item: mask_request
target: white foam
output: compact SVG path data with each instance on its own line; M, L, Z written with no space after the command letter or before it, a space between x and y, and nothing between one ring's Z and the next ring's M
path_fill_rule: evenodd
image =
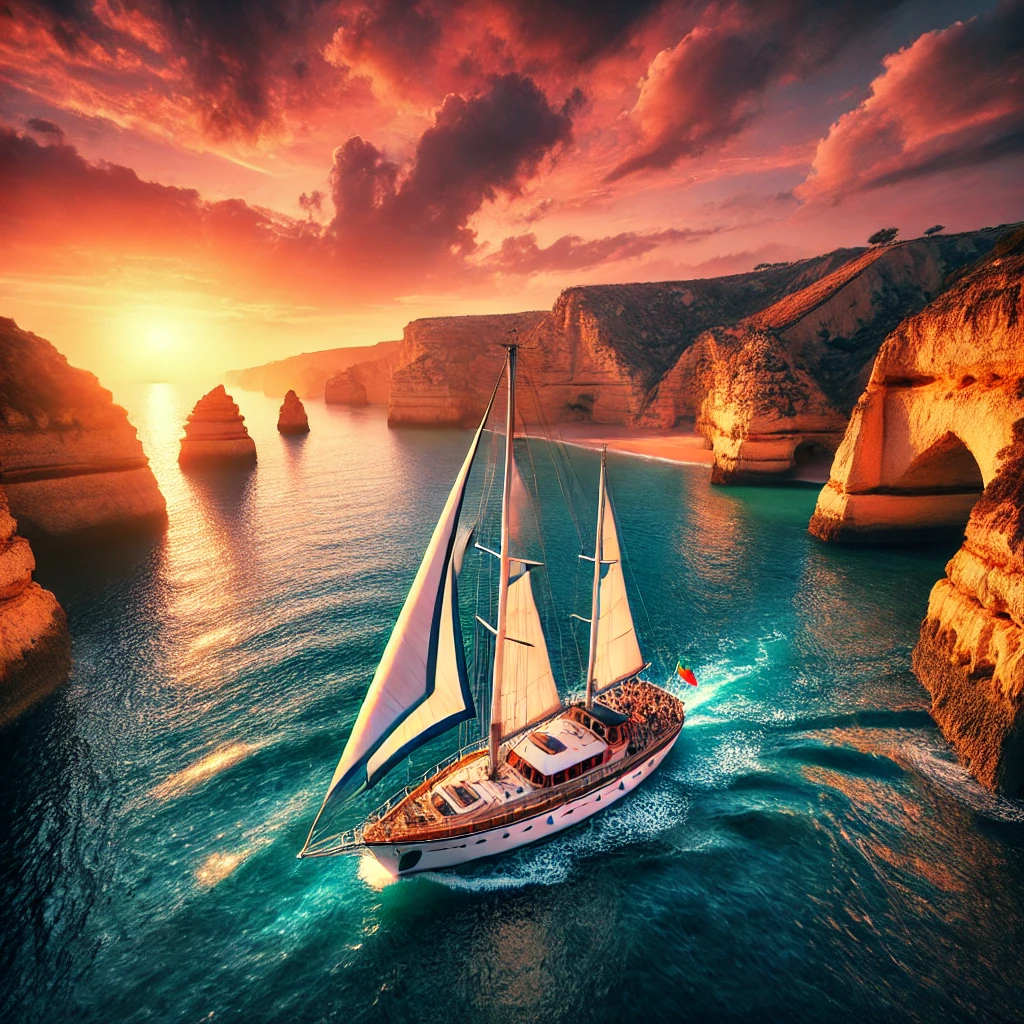
M948 748L930 745L923 740L902 743L901 753L925 776L945 791L977 813L1003 822L1024 823L1024 800L1007 798L988 792L957 762Z

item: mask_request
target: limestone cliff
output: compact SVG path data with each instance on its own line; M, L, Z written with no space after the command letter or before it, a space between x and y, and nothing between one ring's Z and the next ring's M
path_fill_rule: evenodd
M308 418L303 405L301 401L293 390L289 390L284 397L284 401L279 411L279 416L277 426L279 432L289 434L303 434L309 432Z
M210 463L251 463L256 461L256 447L245 426L237 405L226 392L223 385L218 385L196 403L185 425L185 435L180 442L179 463L184 466L200 465Z
M723 481L789 473L801 448L836 449L871 360L888 330L939 293L948 274L987 251L1000 233L994 230L925 239L878 248L840 250L818 257L722 278L657 283L575 287L562 292L551 311L487 317L436 318L409 323L392 383L389 411L390 424L472 423L482 412L503 358L501 346L513 324L518 328L524 383L519 409L526 422L586 421L601 424L666 428L694 420L716 452L716 479Z
M985 786L1011 794L1024 792L1024 319L1024 230L1008 236L921 313L903 322L881 347L866 390L857 405L811 523L811 531L825 540L917 540L948 531L967 538L933 589L913 659L914 670L932 697L932 715L963 761Z
M703 333L659 383L642 418L646 425L665 427L691 416L715 453L714 480L721 483L777 479L793 472L802 452L834 452L841 441L853 404L864 386L872 360L887 333L906 316L917 311L942 290L949 275L988 251L1002 232L996 228L960 235L916 240L858 252L839 267L747 317L730 330L713 330Z
M702 331L714 325L734 323L848 261L856 250L842 250L822 257L730 277L687 281L574 287L562 292L551 310L491 316L437 318L415 321L406 327L399 364L393 377L388 422L395 424L470 423L480 416L504 358L501 346L515 325L521 346L524 383L519 412L528 421L562 422L579 420L604 424L637 425L650 402L652 389Z
M365 405L370 404L387 406L389 400L392 372L398 360L397 353L394 358L372 359L357 363L328 379L324 389L323 397L327 404Z
M387 364L386 379L397 360L401 341L387 341L369 346L356 346L305 353L247 369L230 371L224 376L227 384L236 384L246 390L260 391L270 397L283 397L288 390L293 390L303 399L323 397L326 384L331 377L359 363L380 362ZM386 393L380 404L386 402Z
M849 541L921 540L945 534L959 535L982 488L998 475L1002 460L999 453L1012 441L1012 424L1023 414L1018 380L1024 373L1024 335L1019 319L1021 231L1006 238L923 311L900 324L878 352L866 389L856 405L811 523L811 532L823 539Z
M1012 795L1024 794L1024 418L1016 423L1015 442L1000 454L1002 467L973 509L967 528L964 544L947 566L947 577L934 586L913 658L914 671L932 696L932 715L964 763L985 787Z
M31 580L35 561L28 541L16 534L16 524L10 515L6 496L0 487L0 724L9 721L36 700L48 694L66 679L70 668L70 641L65 614L53 595Z
M13 320L0 318L0 478L22 533L38 542L58 542L159 526L166 522L166 506L126 410L114 404L110 392L102 388L92 374L70 366L50 343L17 327Z

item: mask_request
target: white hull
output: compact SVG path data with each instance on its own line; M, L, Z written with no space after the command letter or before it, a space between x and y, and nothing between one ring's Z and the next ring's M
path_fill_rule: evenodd
M593 790L560 806L505 826L448 839L390 844L378 843L368 844L368 848L389 873L396 876L445 869L486 857L496 856L549 837L577 824L611 805L628 794L655 770L674 745L679 736L678 732L669 742L646 760L607 782L602 788ZM404 855L407 867L399 870Z

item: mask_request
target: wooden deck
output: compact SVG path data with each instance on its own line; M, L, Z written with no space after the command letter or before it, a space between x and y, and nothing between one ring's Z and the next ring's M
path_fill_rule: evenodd
M674 739L682 727L684 716L683 702L650 683L632 682L605 695L600 702L630 715L634 728L642 738L642 744L624 758L596 768L580 777L553 787L536 788L527 783L506 762L502 762L498 781L513 793L520 786L524 790L501 804L486 800L479 809L446 818L431 805L430 795L438 785L474 777L487 778L487 751L474 751L423 782L402 801L377 820L366 824L362 840L369 845L428 841L458 837L508 825L558 807L606 784L609 780L625 774Z

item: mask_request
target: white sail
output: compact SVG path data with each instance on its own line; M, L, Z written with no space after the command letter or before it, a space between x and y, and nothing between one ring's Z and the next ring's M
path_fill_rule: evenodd
M594 671L595 687L599 691L639 672L645 665L640 649L626 591L616 522L610 496L606 489L602 533L602 561L609 564L603 565L600 584L596 658Z
M376 671L330 785L326 801L371 786L417 745L475 715L466 669L459 618L454 558L457 528L468 477L493 400L493 395L435 528L418 571Z
M561 704L551 667L542 625L532 591L528 566L513 559L508 592L507 621L507 639L504 645L503 683L501 693L501 735L503 739L558 710Z

